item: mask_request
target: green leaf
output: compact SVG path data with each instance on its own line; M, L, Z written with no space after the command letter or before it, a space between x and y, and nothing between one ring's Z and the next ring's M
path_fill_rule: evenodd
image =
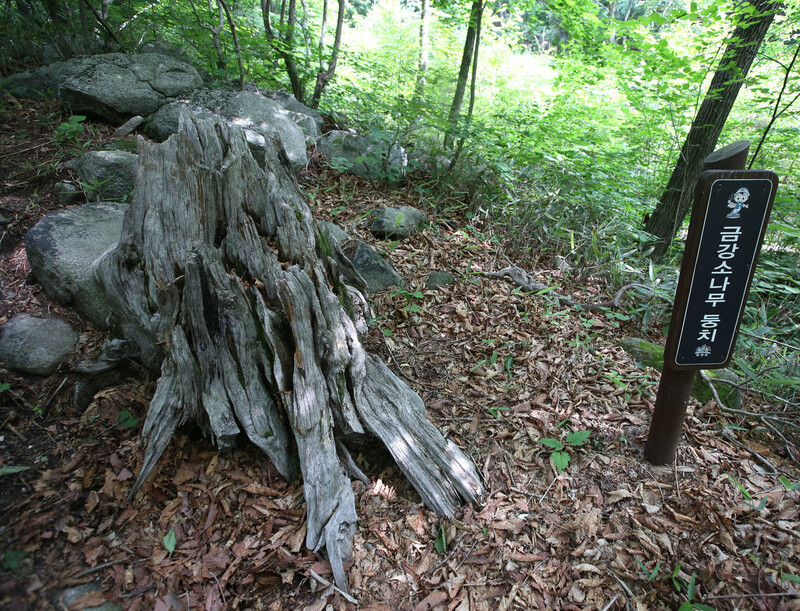
M443 523L437 533L437 536L434 543L434 547L436 551L439 555L444 555L446 551L446 537Z
M798 576L791 574L785 573L781 573L780 578L784 580L788 581L792 583L796 583L800 584L800 576Z
M20 563L23 558L27 555L25 551L19 550L9 550L4 554L3 559L3 568L9 570L16 570L20 568Z
M784 476L779 476L778 479L779 481L784 487L787 491L795 491L800 489L800 482L792 483L789 479Z
M0 393L1 393L9 389L10 389L10 384L8 383L0 383Z
M705 611L716 611L714 608L700 603L693 603L693 608L694 610Z
M552 452L551 457L558 473L562 472L566 469L568 465L570 460L570 455L566 452Z
M563 444L558 440L550 438L544 438L539 441L544 445L555 450L559 451L563 449Z
M31 469L31 467L27 466L8 466L4 465L0 467L0 476L10 475L21 472Z
M568 434L566 438L566 442L574 446L583 446L590 437L590 431L586 430L579 431L575 431Z
M170 555L174 552L177 543L177 539L174 527L163 537L162 541L165 548Z
M118 424L123 427L128 428L132 428L138 425L141 420L137 417L133 416L127 409L124 408L120 410Z

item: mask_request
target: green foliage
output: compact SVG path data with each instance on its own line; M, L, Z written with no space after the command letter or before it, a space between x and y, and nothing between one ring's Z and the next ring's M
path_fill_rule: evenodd
M120 426L127 428L132 428L137 426L140 420L139 418L132 415L126 408L120 409L118 422Z
M82 135L84 131L84 127L82 123L86 120L86 117L81 115L71 115L68 119L57 126L54 132L54 141L61 143L68 141L77 141L78 137Z
M7 570L17 570L20 568L22 559L28 554L24 551L20 550L7 550L3 556L3 568Z
M586 430L568 432L563 442L557 439L551 438L544 438L539 440L543 445L551 450L550 457L556 470L559 474L566 470L570 462L570 457L569 448L583 447L590 437L590 431Z
M171 555L174 551L176 547L177 543L177 538L176 533L174 527L162 538L162 542L167 552Z

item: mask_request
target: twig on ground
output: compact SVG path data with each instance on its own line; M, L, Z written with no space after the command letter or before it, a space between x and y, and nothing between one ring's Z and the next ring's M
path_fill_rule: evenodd
M656 294L651 287L637 283L627 284L620 288L611 300L597 303L580 303L567 296L557 292L550 287L534 280L523 270L515 265L511 265L495 272L481 272L484 276L493 277L508 277L520 287L529 292L535 292L546 291L557 299L561 305L567 305L573 307L579 307L587 311L595 311L609 307L619 308L620 299L629 290L633 288L640 288L648 291L672 303L672 300Z
M129 564L133 565L149 561L151 557L147 557L132 561L126 558L111 561L103 563L94 567L91 567L83 570L71 577L71 579L79 579L88 575L98 572L115 565L120 564Z

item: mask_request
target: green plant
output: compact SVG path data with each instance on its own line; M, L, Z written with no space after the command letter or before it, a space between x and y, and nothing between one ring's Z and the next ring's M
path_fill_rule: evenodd
M732 474L728 474L729 479L733 482L742 493L745 498L746 504L754 510L758 512L762 511L766 505L768 498L766 494L756 506L754 497L747 490Z
M127 409L124 408L120 410L118 420L118 424L123 427L128 428L132 428L138 425L141 420L137 417L133 416Z
M56 142L61 143L71 141L78 142L78 137L84 133L84 125L82 124L86 119L86 117L81 115L72 115L65 121L60 124L55 128L53 137Z
M679 575L682 566L678 563L671 576L672 584L679 593L685 593L686 600L679 607L678 611L714 611L714 608L693 601L696 594L696 575L693 571L688 581Z
M553 438L545 438L538 440L544 445L552 450L550 456L558 474L562 473L568 467L570 460L569 447L574 448L584 446L590 437L590 431L586 430L568 432L563 442ZM566 421L562 421L562 424Z
M15 570L19 569L21 565L21 560L28 554L24 551L20 550L8 550L3 556L3 568L7 570Z

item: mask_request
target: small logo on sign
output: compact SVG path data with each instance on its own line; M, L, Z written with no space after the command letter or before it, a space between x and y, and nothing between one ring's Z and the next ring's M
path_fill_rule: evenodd
M731 212L726 215L726 218L731 219L737 219L741 218L741 213L742 209L749 208L749 204L746 203L750 196L748 188L742 187L737 190L728 200L727 207L731 209Z
M695 357L708 357L711 353L711 347L705 343L704 345L698 346L695 351Z

